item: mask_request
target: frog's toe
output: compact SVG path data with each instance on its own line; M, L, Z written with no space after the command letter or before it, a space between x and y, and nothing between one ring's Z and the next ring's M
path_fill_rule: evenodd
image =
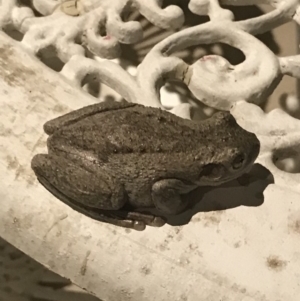
M43 172L43 167L47 159L48 155L46 154L38 154L34 156L31 161L31 168L32 168L34 172L39 174Z
M134 221L133 225L133 229L138 231L142 231L145 230L146 226L144 222L140 221Z
M159 217L149 214L138 212L127 212L126 214L126 218L134 220L137 222L142 222L146 225L156 227L160 227L164 225L165 224L165 220L163 218Z
M163 218L159 217L155 217L151 223L151 224L148 225L155 227L163 227L161 226L165 225L166 222Z

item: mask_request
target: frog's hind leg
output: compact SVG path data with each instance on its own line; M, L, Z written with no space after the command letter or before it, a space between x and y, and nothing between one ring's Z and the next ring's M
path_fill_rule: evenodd
M75 210L88 216L96 220L128 228L132 228L138 230L143 230L145 227L145 223L137 220L126 218L123 219L113 213L122 208L127 200L125 192L122 185L120 184L107 174L101 173L101 167L96 175L87 171L64 158L64 160L58 157L38 154L32 160L31 165L38 178L39 182L49 191L60 200Z
M139 213L123 211L122 208L126 202L127 198L122 185L121 185L104 171L101 173L101 167L96 175L78 166L64 158L63 160L59 157L44 155L36 155L32 160L32 167L37 176L40 183L57 198L73 209L89 217L99 221L137 230L144 230L146 225L159 226L163 224L160 218Z
M95 220L102 222L111 224L122 227L134 229L140 231L144 230L146 226L145 223L133 220L127 219L120 219L113 216L115 215L110 213L104 210L98 209L91 209L87 207L81 206L76 202L72 200L72 201L66 196L49 183L45 178L38 178L39 182L49 191L56 197L70 207L75 210Z

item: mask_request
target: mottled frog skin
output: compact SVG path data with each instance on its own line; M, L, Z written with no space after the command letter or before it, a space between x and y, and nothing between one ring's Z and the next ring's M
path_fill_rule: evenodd
M58 198L79 212L101 221L142 231L147 225L160 226L164 224L164 219L151 215L138 213L137 209L152 207L165 214L177 214L183 212L188 205L181 196L200 186L215 186L239 177L250 169L259 152L260 144L255 135L246 131L239 126L229 112L220 112L200 123L178 117L166 111L156 108L147 107L122 101L122 102L108 102L91 105L52 120L43 125L45 132L49 135L47 143L49 154L37 154L32 161L32 167L39 181ZM127 211L127 204L132 209Z

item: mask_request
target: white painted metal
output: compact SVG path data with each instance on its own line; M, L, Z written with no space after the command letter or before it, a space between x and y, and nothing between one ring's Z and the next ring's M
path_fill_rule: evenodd
M132 75L112 59L120 56L120 43L133 44L142 38L142 26L136 21L125 22L122 18L124 12L137 10L157 26L163 28L180 28L185 20L181 10L176 4L162 9L160 0L100 0L71 1L32 0L32 8L21 6L14 0L1 0L0 5L0 26L6 32L12 28L24 34L22 41L17 43L0 31L0 82L1 104L0 135L0 236L44 265L104 300L168 300L279 301L283 300L298 301L300 293L300 181L299 168L300 148L300 122L278 109L266 114L257 105L271 94L284 74L300 78L299 55L279 58L253 36L292 20L299 22L299 0L271 1L222 1L222 4L240 5L264 3L273 5L274 10L260 17L234 22L232 12L220 7L217 0L190 0L189 9L196 14L210 16L211 22L180 30L155 45ZM162 107L159 91L165 79L175 79L184 82L197 98L208 106L232 111L241 126L256 133L262 144L261 153L252 172L241 180L215 189L195 192L192 197L202 199L195 209L181 216L181 220L191 218L191 222L183 226L168 225L159 229L151 228L139 233L96 222L72 210L57 200L38 183L30 167L32 155L45 151L45 136L41 127L45 121L74 109L93 103L95 99L81 89L81 83L90 74L129 101ZM219 55L205 56L190 65L170 54L196 44L223 42L242 50L246 59L235 67ZM64 65L60 74L47 68L35 57L52 45ZM191 104L180 103L171 110L188 119ZM214 212L217 205L227 209ZM176 224L177 219L170 219L170 224ZM91 52L86 58L86 48Z

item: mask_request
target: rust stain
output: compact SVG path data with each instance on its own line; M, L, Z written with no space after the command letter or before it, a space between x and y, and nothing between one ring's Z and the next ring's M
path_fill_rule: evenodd
M290 221L289 226L288 226L291 231L297 234L300 234L300 219L296 219L298 220L294 220Z
M25 166L23 166L19 164L18 168L16 169L15 176L15 180L19 179L18 178L26 173L26 171L24 167Z
M241 246L241 241L238 241L234 244L234 248L240 248Z
M35 180L36 182L36 177L32 174L33 175L26 176L26 181L28 186L32 186L36 183Z
M13 157L9 155L6 158L7 166L8 170L16 170L20 164L19 163L16 157L15 156Z
M161 251L169 250L170 248L169 247L169 243L173 240L174 236L170 233L169 233L162 243L158 246L160 251Z
M8 128L2 124L0 124L0 136L4 137L8 137L12 136L12 130L9 128Z
M17 158L9 155L6 158L7 165L7 169L10 170L15 170L15 180L17 180L20 176L25 174L26 170L25 167L20 164ZM29 184L31 181L30 179Z
M80 271L81 275L84 276L86 274L87 266L88 259L91 253L90 249L89 251L87 251L86 255L82 264Z
M203 219L202 220L204 224L205 227L212 226L220 225L219 224L221 221L221 217L223 213L223 212L221 209L220 211L216 211L211 213L207 213L205 214Z
M62 214L61 216L57 217L57 218L54 222L49 228L45 234L44 237L45 240L47 236L51 231L54 227L55 227L62 221L68 217L68 214Z
M5 71L5 73L2 77L5 82L9 85L13 87L18 86L19 88L20 84L20 83L24 84L24 82L28 82L28 78L31 78L29 77L37 74L32 70L31 69L24 66L19 66L15 60L14 50L13 49L11 45L2 45L0 48L0 68L4 74ZM9 68L6 67L9 66Z
M270 255L267 259L266 264L268 268L277 272L279 272L283 270L286 267L287 263L286 261L282 260L277 256Z
M27 185L32 186L35 182L35 176L31 174L29 175L26 174L26 168L19 163L18 159L14 156L12 156L8 155L6 158L7 165L7 169L10 170L14 170L15 172L15 180L17 180L21 175L23 179L24 178L27 183Z
M184 294L183 293L180 297L180 301L188 301L188 297Z
M15 227L17 228L21 228L21 225L19 219L15 217L14 216L12 222Z
M188 247L189 251L195 255L201 257L203 257L203 253L199 251L198 246L196 243L190 243Z
M43 138L44 138L44 133L40 135L40 136L32 147L31 152L32 155L38 147L46 146L45 145L46 143Z
M141 272L141 273L145 275L149 275L151 273L151 269L147 266L143 266L143 268L142 266L140 270Z
M63 113L67 111L68 109L68 107L60 104L56 104L53 108L53 111L57 113Z

